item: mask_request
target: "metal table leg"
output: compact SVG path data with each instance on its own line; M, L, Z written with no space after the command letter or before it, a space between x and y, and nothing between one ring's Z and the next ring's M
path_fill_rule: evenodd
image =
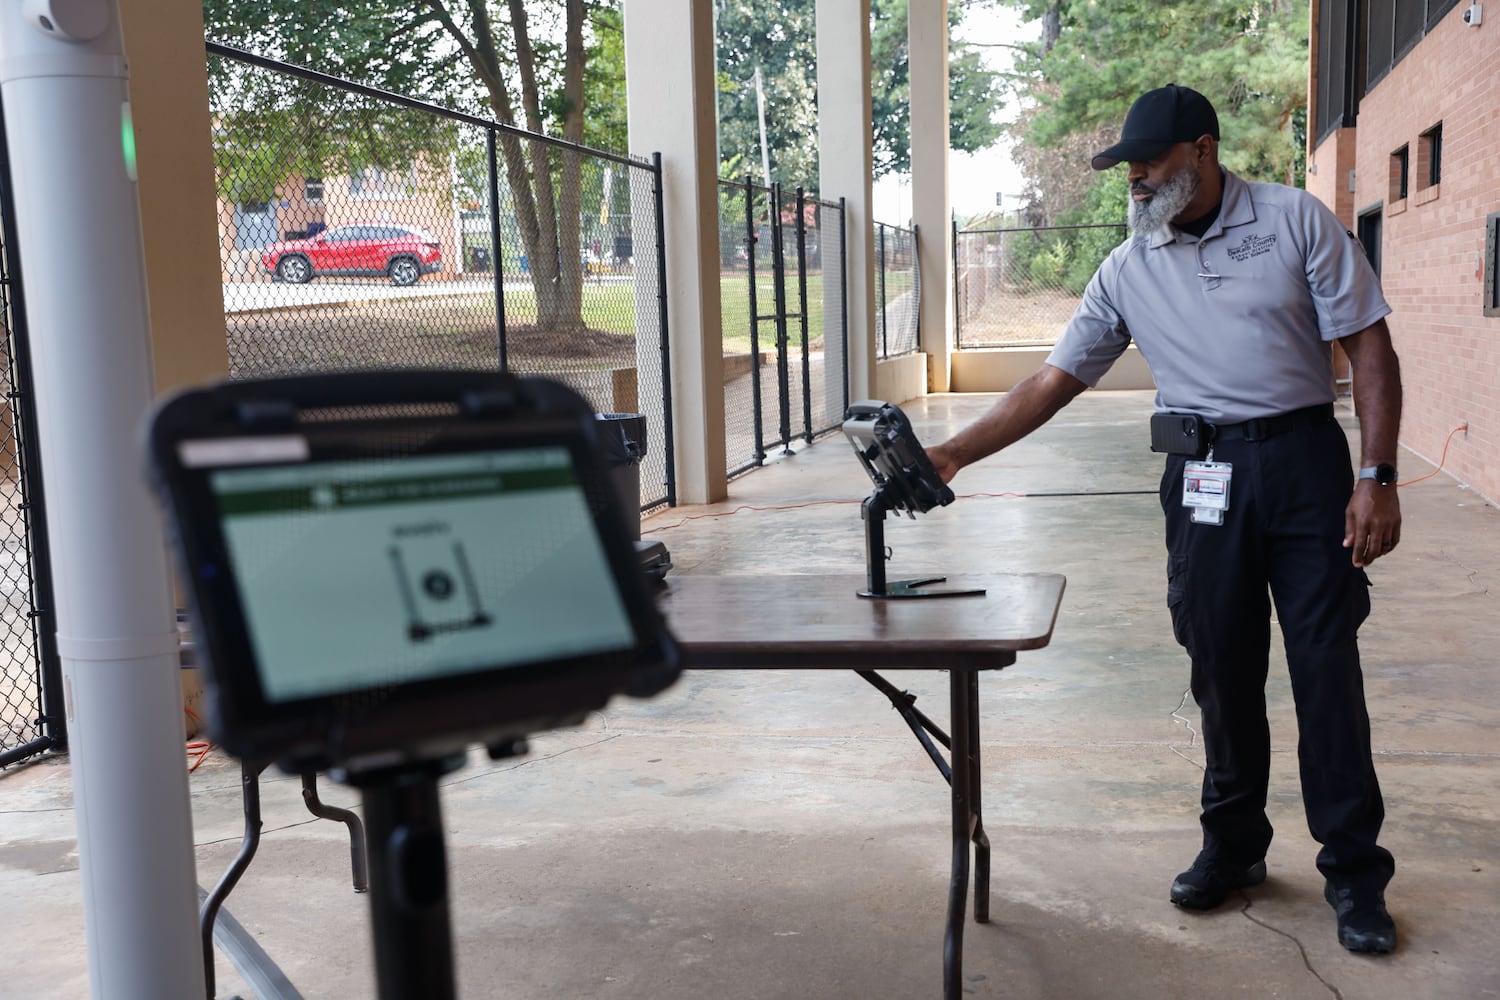
M944 943L944 1000L959 1000L961 989L963 939L968 887L972 809L970 799L972 784L970 773L971 722L969 701L964 672L950 670L950 696L952 740L952 855L950 885Z
M979 677L977 673L965 672L964 679L968 690L970 778L969 797L972 820L972 841L974 845L974 910L976 923L989 923L990 844L983 827L982 810L982 754L980 746Z
M905 720L951 787L953 853L944 949L944 995L947 1000L957 1000L961 991L962 949L972 845L974 882L974 914L977 923L989 923L990 845L983 828L981 802L982 769L981 762L978 670L949 670L952 739L914 706L915 696L894 686L872 670L855 671L887 697ZM933 738L949 750L948 761L934 744Z

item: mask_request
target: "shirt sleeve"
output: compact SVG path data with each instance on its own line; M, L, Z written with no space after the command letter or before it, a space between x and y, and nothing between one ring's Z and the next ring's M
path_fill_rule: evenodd
M1321 201L1310 194L1299 199L1306 242L1306 273L1318 319L1321 339L1330 341L1358 333L1392 312L1384 297L1378 279L1359 241Z
M1106 273L1115 274L1119 265L1114 253L1090 280L1079 304L1064 331L1046 360L1047 364L1064 371L1093 388L1131 343L1131 336L1123 319L1115 309L1106 290L1107 284Z

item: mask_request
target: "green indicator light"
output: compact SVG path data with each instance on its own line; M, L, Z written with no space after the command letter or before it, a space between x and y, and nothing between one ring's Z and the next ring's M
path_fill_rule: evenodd
M121 146L126 173L132 183L137 182L136 143L130 102L126 101L121 105Z

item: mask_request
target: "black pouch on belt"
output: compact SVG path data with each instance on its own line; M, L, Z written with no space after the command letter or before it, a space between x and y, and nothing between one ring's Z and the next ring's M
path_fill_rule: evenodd
M1166 412L1153 414L1150 420L1151 448L1152 452L1185 455L1195 458L1202 458L1207 454L1210 444L1209 426L1200 415L1195 414Z

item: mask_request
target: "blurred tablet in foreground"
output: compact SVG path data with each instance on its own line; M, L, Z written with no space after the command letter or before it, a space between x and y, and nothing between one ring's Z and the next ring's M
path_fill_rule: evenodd
M654 607L623 512L601 457L595 413L581 397L558 383L495 373L405 371L235 382L179 394L158 407L148 432L152 471L176 539L209 697L208 729L214 740L245 761L281 763L290 770L388 767L455 754L474 742L510 753L531 733L577 723L618 693L650 695L673 683L679 672L676 646Z

